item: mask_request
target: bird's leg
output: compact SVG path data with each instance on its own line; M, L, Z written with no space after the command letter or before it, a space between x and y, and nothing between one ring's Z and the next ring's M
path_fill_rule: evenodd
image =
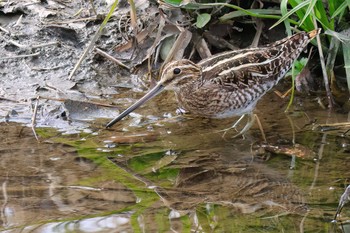
M261 123L260 120L256 114L248 113L250 114L245 114L240 117L232 126L226 129L220 131L220 132L224 131L224 133L221 137L225 137L226 133L231 129L235 129L238 133L237 134L233 136L233 138L243 135L251 128L255 121L256 118L256 120L263 138L264 142L266 142L266 137ZM246 124L243 128L243 129L238 132L237 127L246 115L248 115L248 119Z
M242 130L237 134L233 137L236 137L243 134L244 133L251 127L254 121L254 120L251 113L248 114L243 114L231 127L218 131L220 132L224 132L222 136L224 138L226 134L229 130L234 129L237 133L238 131L237 126L238 126L246 115L250 116L246 124Z
M267 142L265 134L260 120L257 114L255 114L249 113L248 116L249 117L247 122L243 129L237 134L232 137L234 138L238 136L243 135L251 128L255 121L256 119L259 128L262 135L262 137L265 143ZM233 125L235 126L237 123L237 122Z
M234 129L238 132L237 128L237 124L238 126L239 124L247 114L243 114L230 128L227 129Z
M248 119L246 124L240 132L237 133L239 134L234 135L233 138L235 138L241 135L243 135L251 128L254 123L256 114L248 113L250 114L246 114L242 116L248 115ZM239 122L238 121L240 121L242 117L241 118L231 127L236 127Z

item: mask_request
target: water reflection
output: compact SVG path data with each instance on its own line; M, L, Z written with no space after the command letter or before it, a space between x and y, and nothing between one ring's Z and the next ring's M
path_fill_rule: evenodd
M109 216L102 217L88 218L80 220L61 222L27 226L22 229L21 228L21 232L29 232L34 233L43 232L47 233L68 232L98 232L102 233L117 232L132 232L132 228L130 222L130 214L122 214L118 215L114 214ZM3 232L12 232L10 229Z
M331 232L342 232L340 220L346 229L349 213L346 204L336 225L331 224L340 197L349 180L348 135L343 135L338 131L321 131L304 127L316 118L321 123L326 121L320 112L312 111L308 118L301 114L291 115L295 130L294 138L287 116L270 112L260 115L269 144L264 146L263 157L257 156L254 150L261 139L259 130L255 127L242 139L223 138L219 130L228 126L231 122L197 119L189 119L185 116L150 120L140 127L128 126L129 118L118 128L98 134L80 134L63 136L54 131L37 129L42 142L38 143L33 136L31 129L11 124L0 124L0 142L1 222L2 230L6 232L99 232L125 231L162 232L236 232L237 228L244 232L283 232L322 231L326 227ZM342 115L337 115L339 122L345 121Z
M87 176L94 177L101 175L101 171L89 161L83 159L79 159L76 149L70 146L49 141L38 143L34 137L30 128L14 125L1 124L0 143L1 152L0 157L1 209L0 222L3 229L16 228L5 232L18 232L17 227L23 228L23 232L63 232L71 229L84 232L88 229L94 229L98 232L105 227L107 232L116 225L121 229L128 228L128 216L121 215L106 217L91 218L86 220L79 220L85 216L110 211L122 209L135 202L135 196L131 191L120 183L110 182L102 182L99 187L94 187L79 185L83 178ZM77 220L67 223L62 222L46 224L43 223L69 218Z

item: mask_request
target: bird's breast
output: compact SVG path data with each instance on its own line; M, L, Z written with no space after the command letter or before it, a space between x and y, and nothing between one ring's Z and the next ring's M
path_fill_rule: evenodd
M190 85L177 91L176 92L177 99L180 107L184 109L192 114L204 117L213 118L225 118L244 114L252 111L258 100L274 85L265 83L257 85L249 86L248 85L241 87L237 86L226 86L216 83L212 83L207 81L201 85Z

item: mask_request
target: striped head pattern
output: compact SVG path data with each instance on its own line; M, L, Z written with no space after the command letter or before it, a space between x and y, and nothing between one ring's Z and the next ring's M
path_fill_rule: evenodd
M159 82L160 83L164 86L164 89L170 90L174 90L174 91L178 90L185 85L189 84L198 80L202 75L202 68L191 61L186 59L181 59L183 60L168 62L163 68L160 75L161 79Z

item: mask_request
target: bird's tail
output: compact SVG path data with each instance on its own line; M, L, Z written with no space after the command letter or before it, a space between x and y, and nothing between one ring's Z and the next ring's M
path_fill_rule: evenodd
M310 40L314 38L320 33L321 29L316 29L314 30L313 30L309 32L308 31L308 36Z

